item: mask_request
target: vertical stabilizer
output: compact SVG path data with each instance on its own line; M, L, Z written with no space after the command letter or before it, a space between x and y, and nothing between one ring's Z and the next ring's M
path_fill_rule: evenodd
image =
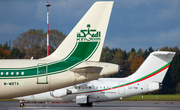
M128 76L138 81L141 81L146 79L147 81L147 79L152 82L162 82L167 71L173 58L175 54L175 52L163 51L154 51L156 52L152 52L143 63L138 69L135 73L130 76Z
M82 18L61 44L51 55L43 59L52 59L56 60L57 59L62 60L69 59L73 60L90 61L99 61L103 45L110 16L113 4L113 1L101 1L99 2L95 2L85 15Z

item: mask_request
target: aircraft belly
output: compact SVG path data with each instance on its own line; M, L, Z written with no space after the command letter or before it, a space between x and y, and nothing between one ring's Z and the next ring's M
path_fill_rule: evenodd
M118 100L119 98L119 96L118 91L105 91L107 92L102 92L90 94L89 96L89 100L93 102L98 101L100 102L101 100L102 102L105 101Z
M1 99L6 98L10 98L22 96L34 94L44 92L61 88L72 85L75 83L75 77L74 79L73 75L74 74L70 75L66 73L62 73L60 74L52 75L48 77L48 84L37 84L37 77L32 78L16 79L4 79L0 80L0 97Z
M11 98L20 96L29 95L34 93L38 93L42 91L47 91L49 87L48 88L49 84L43 85L41 85L41 86L36 83L37 82L37 78L26 78L24 79L4 79L0 80L0 98Z

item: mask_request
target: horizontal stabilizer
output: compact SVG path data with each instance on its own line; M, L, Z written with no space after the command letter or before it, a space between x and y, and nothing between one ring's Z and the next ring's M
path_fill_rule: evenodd
M156 51L156 52L151 53L156 56L160 56L169 55L174 55L174 52L164 51L165 52L160 51Z
M102 67L88 66L89 67L85 67L73 69L71 71L75 72L76 73L92 73L90 74L96 73L97 74L98 73L99 74L103 68Z

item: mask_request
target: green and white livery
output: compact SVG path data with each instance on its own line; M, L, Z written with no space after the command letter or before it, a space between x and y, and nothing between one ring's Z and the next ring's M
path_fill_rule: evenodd
M0 98L9 98L37 93L53 90L64 87L76 84L85 82L105 76L113 74L119 72L119 66L114 64L107 63L103 63L99 62L100 56L102 49L110 16L113 4L113 2L107 2L97 2L93 4L93 5L69 34L66 38L56 50L50 55L44 58L40 59L27 59L19 60L15 59L7 60L0 60Z

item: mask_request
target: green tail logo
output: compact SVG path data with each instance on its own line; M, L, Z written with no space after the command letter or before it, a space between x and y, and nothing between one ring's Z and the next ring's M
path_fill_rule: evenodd
M101 38L100 39L101 35L101 32L99 31L94 30L96 29L90 29L91 25L89 24L87 24L87 28L89 29L85 30L80 30L79 34L78 32L77 35L77 42L100 42Z

